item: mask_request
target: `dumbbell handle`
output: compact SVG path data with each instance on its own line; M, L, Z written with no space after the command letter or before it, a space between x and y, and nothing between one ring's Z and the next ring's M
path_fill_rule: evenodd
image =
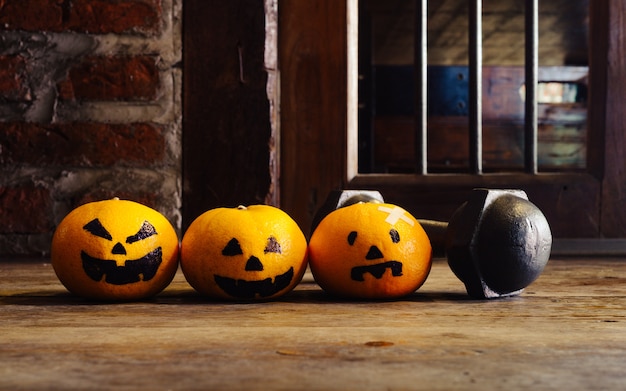
M433 256L445 256L446 235L448 227L448 222L423 219L418 219L418 221L424 229L430 240L433 251Z

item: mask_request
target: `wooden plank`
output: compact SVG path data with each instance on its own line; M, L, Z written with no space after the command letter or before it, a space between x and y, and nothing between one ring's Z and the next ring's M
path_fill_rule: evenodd
M468 299L462 286L442 260L436 260L425 286L406 299L387 302L360 302L336 300L325 295L307 273L304 282L281 300L263 303L230 303L207 301L197 296L179 273L171 286L155 299L134 303L92 303L70 296L57 281L49 264L41 261L0 263L0 389L183 389L274 390L297 389L307 390L454 389L620 389L626 381L623 365L626 353L626 261L607 259L584 259L576 260L551 260L542 276L519 297L486 302Z
M609 6L607 2L591 2L589 6L590 29L589 34L589 42L593 42L589 49L590 70L589 75L589 97L588 101L589 107L588 115L589 125L588 140L589 172L600 179L604 175L605 155L605 138L607 122L607 114L606 110L607 100L607 86L609 82L606 71L610 45L609 40Z
M619 238L613 239L599 238L601 239L557 239L553 241L552 252L553 256L570 257L592 256L601 257L622 257L626 256L626 239Z
M218 1L191 0L186 2L183 8L184 22L184 59L183 174L183 226L187 227L196 216L208 209L220 206L236 206L240 204L265 203L276 192L270 187L277 181L271 178L270 162L275 151L269 144L273 139L269 100L267 90L268 73L265 69L265 11L263 2L251 0Z
M597 96L603 92L592 92L592 99L598 98L601 102L605 101L605 132L604 139L598 142L604 142L603 146L604 170L602 193L603 202L601 206L602 230L603 235L607 237L626 237L626 211L624 207L624 199L626 195L626 123L624 116L623 104L626 98L626 38L624 34L626 30L626 4L622 1L612 1L591 4L593 12L602 12L602 7L607 7L608 21L605 25L593 26L593 34L599 34L598 39L607 38L606 44L601 42L596 52L592 47L593 55L592 61L599 61L596 65L606 77L604 82L598 77L594 80L600 83L599 87L606 87L605 96ZM592 42L597 42L592 34Z
M279 59L281 77L281 207L295 219L306 232L318 207L322 204L329 192L342 186L346 164L347 86L347 45L346 2L330 0L311 1L281 0L279 8L279 31L286 32L279 35Z

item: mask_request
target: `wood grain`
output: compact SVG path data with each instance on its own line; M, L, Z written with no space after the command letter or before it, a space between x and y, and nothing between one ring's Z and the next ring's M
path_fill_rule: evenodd
M281 74L281 207L295 219L306 233L311 223L313 216L330 191L342 187L346 161L347 85L346 2L326 0L317 1L281 0L279 6L279 31L284 32L279 34L279 63Z
M335 300L323 293L308 274L295 291L274 302L241 304L207 301L195 294L180 273L164 292L152 300L134 303L92 303L69 295L56 279L48 262L0 262L0 389L14 390L29 389L154 389L271 390L490 389L619 389L626 381L623 365L626 355L626 263L622 260L568 260L551 260L542 276L519 297L493 301L470 300L443 260L436 260L428 281L415 294L403 300L387 302L359 302Z
M262 203L276 199L274 185L276 171L270 168L270 161L275 158L274 137L270 115L270 103L267 90L268 72L265 68L265 22L266 10L263 2L247 0L219 1L193 0L184 2L184 55L183 172L183 230L199 215L210 208ZM272 8L268 7L268 20L272 18ZM276 99L274 90L270 99Z
M598 97L602 102L605 98L606 106L604 112L606 116L604 144L604 160L603 201L601 213L603 234L608 237L626 237L626 212L623 207L626 196L626 166L624 149L626 145L626 124L623 107L626 96L626 5L621 1L609 1L591 5L599 8L606 7L608 15L608 24L595 26L595 31L602 37L607 36L607 46L601 45L599 49L600 53L593 59L599 62L597 66L606 77L605 84L605 97ZM605 57L602 57L602 49L606 49Z

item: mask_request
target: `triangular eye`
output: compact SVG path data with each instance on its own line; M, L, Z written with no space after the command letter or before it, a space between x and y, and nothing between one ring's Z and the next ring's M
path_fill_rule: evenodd
M134 235L127 237L126 243L130 244L138 241L143 240L149 237L157 234L156 230L153 225L148 222L149 221L144 221L143 225L138 232Z
M282 250L280 245L276 239L272 236L269 236L267 244L264 250L264 253L276 253L281 254Z
M83 228L84 229L94 235L108 240L111 241L112 237L110 233L104 228L100 221L96 218L85 225Z
M241 255L244 253L243 252L239 243L237 239L236 238L232 238L227 244L222 251L222 255L227 256L232 256Z
M389 233L392 241L394 243L398 243L400 240L400 236L397 230L393 229L391 229Z
M348 236L347 238L348 242L351 246L353 245L357 237L357 232L355 231L351 231Z

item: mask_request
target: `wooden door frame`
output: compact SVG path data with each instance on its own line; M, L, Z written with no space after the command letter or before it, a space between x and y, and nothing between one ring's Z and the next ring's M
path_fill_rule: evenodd
M355 65L350 59L355 57L353 39L356 29L356 0L303 2L298 0L279 0L279 66L281 74L281 206L305 227L309 225L313 215L329 191L340 188L379 189L387 200L404 206L418 217L447 219L451 213L466 197L466 193L475 187L512 187L524 189L548 217L556 237L565 239L614 238L608 247L621 249L626 237L626 209L622 207L626 186L626 162L622 155L626 145L626 115L620 107L626 99L625 31L626 21L618 15L626 13L626 5L616 0L592 3L590 10L591 45L590 56L589 159L589 168L586 173L529 175L521 174L464 175L392 175L358 174L355 167L356 132L348 130L355 125L354 109ZM573 227L583 223L589 228L578 231Z

